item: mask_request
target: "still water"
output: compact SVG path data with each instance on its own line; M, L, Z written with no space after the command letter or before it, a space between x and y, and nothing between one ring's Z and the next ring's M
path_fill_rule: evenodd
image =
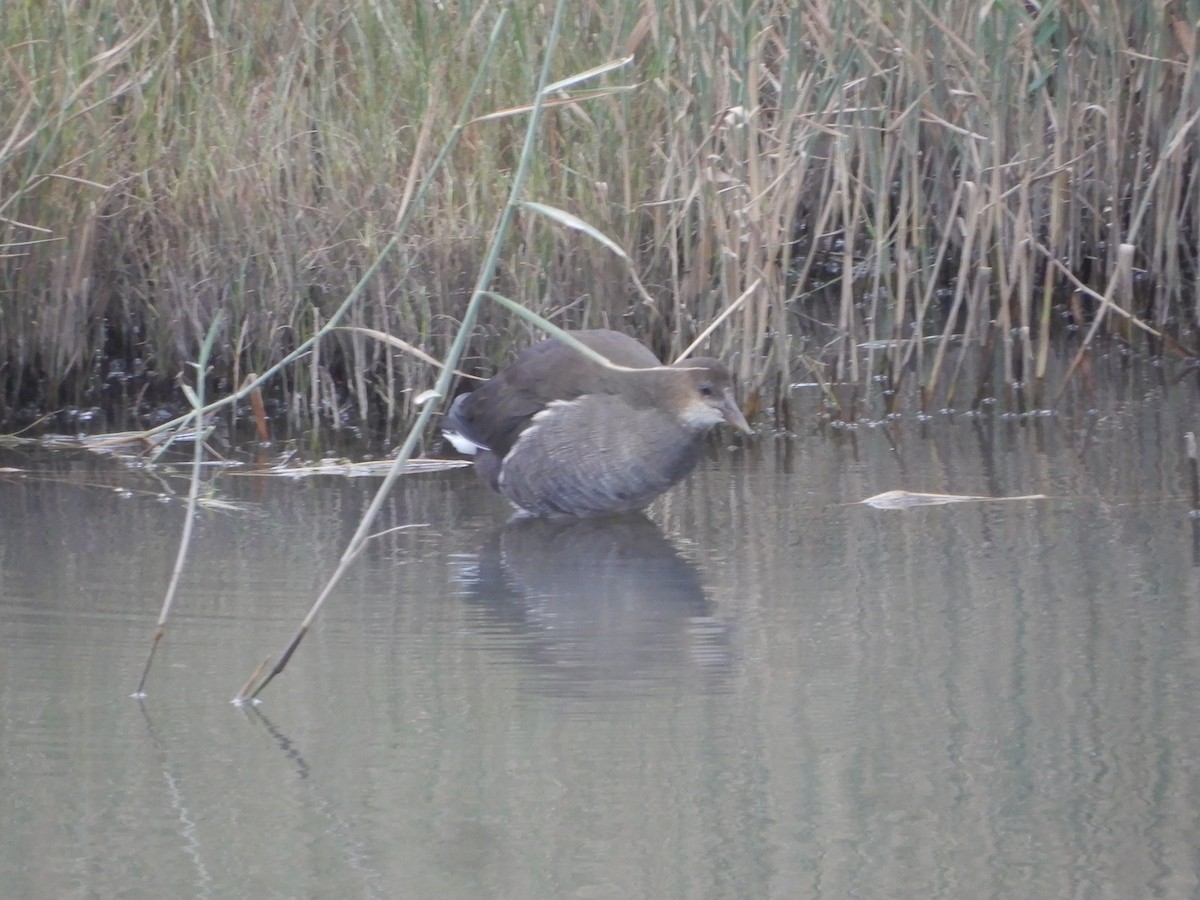
M382 528L420 522L370 543L261 707L239 709L228 702L263 657L281 651L331 571L379 481L370 477L289 479L214 474L216 495L243 508L202 512L179 600L142 703L132 699L178 543L183 502L160 497L184 483L82 455L7 452L0 463L34 474L0 474L0 888L5 897L872 898L1186 898L1200 895L1200 582L1181 441L1195 407L1191 391L1139 387L1110 397L1101 413L1070 409L1024 420L959 416L842 431L805 426L792 440L762 436L741 448L721 448L643 519L572 524L506 523L509 510L466 470L406 477L391 498ZM857 501L893 489L991 496L1045 494L1048 499L878 510Z

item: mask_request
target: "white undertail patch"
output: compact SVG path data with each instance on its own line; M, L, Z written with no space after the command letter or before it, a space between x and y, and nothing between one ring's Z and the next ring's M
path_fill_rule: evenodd
M460 454L474 456L481 449L486 450L487 448L470 440L460 433L456 431L448 430L444 430L443 435Z

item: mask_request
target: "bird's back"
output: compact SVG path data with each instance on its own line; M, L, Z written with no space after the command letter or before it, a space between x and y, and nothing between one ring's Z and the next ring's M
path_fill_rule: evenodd
M477 446L503 458L533 421L533 417L556 401L571 401L589 393L602 394L615 392L618 381L611 371L558 340L551 339L535 344L526 350L508 367L471 393L457 397L443 424L443 430L455 432ZM629 368L659 367L662 363L642 344L629 336L609 330L590 330L571 333L580 341L617 365Z

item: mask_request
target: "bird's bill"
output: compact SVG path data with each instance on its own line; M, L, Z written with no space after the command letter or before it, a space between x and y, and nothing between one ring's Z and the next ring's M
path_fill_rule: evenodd
M745 434L753 434L752 430L732 395L733 394L727 393L720 408L723 417L728 424Z

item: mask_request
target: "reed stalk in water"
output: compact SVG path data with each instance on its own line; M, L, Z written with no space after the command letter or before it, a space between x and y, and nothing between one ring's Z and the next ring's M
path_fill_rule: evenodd
M448 353L433 391L433 399L441 399L447 395L459 359L466 348L477 313L486 298L487 290L500 259L500 254L523 192L541 122L541 115L559 31L567 4L566 0L558 0L544 52L544 57L534 101L529 111L525 140L513 178L508 200L502 210L483 266L454 343ZM257 681L252 677L233 699L236 704L256 700L269 683L284 670L310 628L321 608L368 539L375 517L383 505L396 478L412 454L435 407L434 402L425 402L406 438L387 477L383 481L342 556L337 568L322 590L294 636L265 675ZM503 19L495 26L498 34Z
M195 432L191 473L183 527L181 531L180 543L168 587L163 601L148 655L136 690L132 696L141 700L146 696L145 687L157 649L165 635L167 622L190 549L194 523L197 512L201 485L201 471L204 454L204 439L203 416L206 379L210 357L220 326L220 316L214 321L202 346L196 366L196 387L185 391L192 406Z

